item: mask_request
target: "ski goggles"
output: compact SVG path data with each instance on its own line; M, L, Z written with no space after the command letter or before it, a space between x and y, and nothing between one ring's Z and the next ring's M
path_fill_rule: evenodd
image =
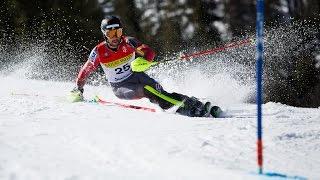
M105 32L106 37L111 38L115 37L120 38L122 35L122 28L117 28L115 29L107 29Z

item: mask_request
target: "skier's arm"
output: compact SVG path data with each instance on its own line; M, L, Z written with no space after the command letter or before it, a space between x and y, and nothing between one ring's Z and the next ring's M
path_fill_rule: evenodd
M127 42L135 48L137 55L144 57L146 60L150 61L150 62L154 60L155 54L154 50L152 49L147 45L142 43L136 39L132 37L127 37Z
M83 66L79 72L76 80L76 84L78 88L78 89L83 91L83 88L88 77L92 72L96 70L100 63L98 55L97 50L95 47L91 52L87 61Z

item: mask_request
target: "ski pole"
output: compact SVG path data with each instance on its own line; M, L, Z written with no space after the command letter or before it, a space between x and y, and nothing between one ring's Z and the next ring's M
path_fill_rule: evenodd
M213 54L224 50L241 46L247 44L254 44L254 40L252 39L245 39L247 40L243 40L235 42L230 43L223 46L208 50L202 51L187 55L184 55L177 58L181 60L184 59L189 60L189 58L197 57L200 56L204 55ZM132 70L136 72L142 72L148 69L153 65L159 64L160 63L164 63L170 61L176 60L176 58L172 58L165 60L154 62L150 62L146 60L143 58L138 58L132 62L131 63Z
M223 46L211 49L198 52L193 53L188 55L184 55L180 57L180 59L184 59L188 60L190 58L198 57L200 56L212 54L228 49L232 48L239 47L246 44L254 44L254 40L250 38L248 39L239 41L230 43Z

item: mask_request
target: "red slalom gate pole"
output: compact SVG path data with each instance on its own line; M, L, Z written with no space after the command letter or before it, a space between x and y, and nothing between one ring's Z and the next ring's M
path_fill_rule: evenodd
M206 50L198 52L192 54L186 55L181 56L180 59L187 59L197 57L204 55L215 54L213 53L219 52L224 50L241 46L246 44L250 44L254 43L254 40L252 39L245 39L247 40L243 40L235 42L230 43L223 46L208 50Z

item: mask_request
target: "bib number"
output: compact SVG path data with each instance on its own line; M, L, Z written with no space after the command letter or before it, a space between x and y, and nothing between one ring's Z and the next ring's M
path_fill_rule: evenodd
M117 74L121 74L129 70L130 70L130 65L128 64L126 64L121 67L115 69L116 73Z

